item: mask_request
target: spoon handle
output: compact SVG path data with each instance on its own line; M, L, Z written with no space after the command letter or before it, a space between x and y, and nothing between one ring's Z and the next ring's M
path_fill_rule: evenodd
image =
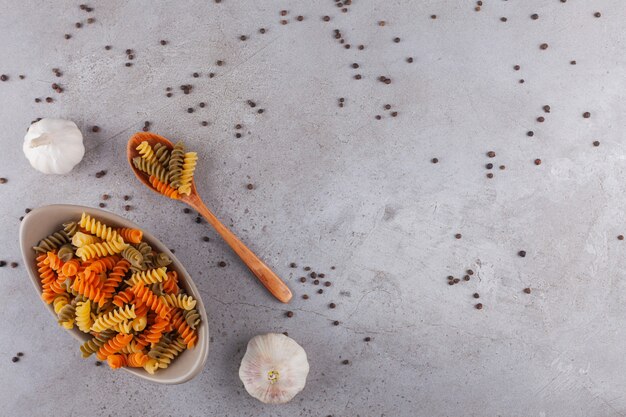
M292 293L286 284L262 261L244 244L225 226L220 222L214 214L210 211L195 193L183 199L209 222L258 279L275 298L284 303L288 303L292 297Z

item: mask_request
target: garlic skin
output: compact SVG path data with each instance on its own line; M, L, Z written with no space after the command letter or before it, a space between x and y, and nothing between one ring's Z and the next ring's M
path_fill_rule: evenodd
M82 160L85 151L82 134L75 123L69 120L45 118L30 126L24 138L23 151L33 168L45 174L67 174Z
M305 387L309 366L306 353L302 347L292 339L282 334L270 333L269 334L254 336L249 342L239 370L239 376L249 394L263 403L279 404L288 402Z

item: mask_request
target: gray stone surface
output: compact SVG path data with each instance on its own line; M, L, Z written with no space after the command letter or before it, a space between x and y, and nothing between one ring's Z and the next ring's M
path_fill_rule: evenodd
M102 193L112 194L106 208L141 224L172 247L195 279L209 311L212 340L207 369L193 381L179 386L157 386L81 359L75 341L53 322L26 279L23 266L0 268L0 416L109 416L613 416L626 415L624 246L615 236L626 231L624 224L626 151L624 136L625 8L620 0L574 1L486 1L479 13L473 1L355 1L346 15L329 0L298 2L259 1L93 2L95 23L89 25L77 2L3 0L0 15L0 71L11 79L0 83L1 123L0 177L9 178L0 188L0 259L21 262L16 238L23 209L57 202L96 205ZM182 206L141 188L125 163L125 142L148 119L154 132L182 140L200 153L197 184L210 207L287 280L296 297L288 307L271 298L212 230L182 212ZM287 406L264 406L246 394L236 374L248 338L267 331L287 332L308 351L311 367L307 388ZM31 119L48 116L73 119L85 133L87 152L84 160L69 176L44 176L31 169L21 152L21 139ZM334 283L320 296L315 285L298 282L307 264ZM476 272L470 281L448 286L446 275L461 277L468 267ZM485 163L507 166L487 180ZM348 51L332 37L337 28L352 47ZM134 50L133 67L125 68L125 49ZM484 310L474 310L473 292L479 292ZM394 119L382 107L389 102L400 113ZM55 97L52 104L34 104L34 97ZM66 89L60 96L49 89L54 81ZM125 193L132 196L130 213L123 210ZM280 25L280 9L289 10L287 25ZM243 138L234 138L236 123L243 123ZM184 96L178 86L189 83L195 88ZM10 361L18 350L26 354L17 364ZM393 79L389 86L376 80L381 74ZM174 98L164 97L167 86L174 87ZM52 67L61 68L63 78L52 76ZM102 168L109 172L100 180L93 175Z

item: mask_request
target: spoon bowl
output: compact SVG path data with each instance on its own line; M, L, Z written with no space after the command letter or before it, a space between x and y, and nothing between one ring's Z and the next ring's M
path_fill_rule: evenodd
M209 344L208 318L199 292L192 279L183 266L169 249L154 236L142 227L112 213L99 209L74 205L50 205L34 209L24 217L20 227L20 247L26 268L33 285L40 296L42 290L35 259L37 255L32 248L43 238L58 230L61 224L73 220L80 219L83 212L100 220L113 227L125 227L143 230L143 240L152 246L156 251L165 253L172 261L172 268L178 272L180 285L193 297L197 300L196 308L201 316L201 323L198 328L198 343L193 349L186 350L165 369L159 369L155 374L151 375L142 368L121 368L132 374L150 381L163 384L179 384L190 380L202 371L207 359ZM76 328L68 331L71 335L82 343L92 338ZM55 323L57 317L51 304L45 304L47 308L55 318ZM79 348L77 344L75 353L80 353Z
M180 200L190 206L205 218L215 229L258 279L275 298L284 303L288 303L292 297L292 293L285 283L254 253L244 244L225 226L218 219L204 204L197 191L193 177L190 195L180 195ZM136 148L141 142L146 141L152 146L160 143L172 149L173 145L170 141L159 135L149 132L138 132L129 139L127 147L127 157L129 164L135 175L141 182L153 191L163 195L156 190L148 180L147 174L135 167L132 159L140 155Z

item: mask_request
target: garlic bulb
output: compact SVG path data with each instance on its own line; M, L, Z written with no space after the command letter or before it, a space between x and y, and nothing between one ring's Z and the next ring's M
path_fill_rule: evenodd
M23 151L32 166L39 171L46 174L67 174L82 160L85 150L83 143L83 136L75 123L69 120L46 118L32 124L24 138Z
M309 370L309 366L306 353L302 347L292 339L282 334L271 333L253 337L249 342L239 370L239 376L249 394L262 402L276 404L288 402L304 388Z

